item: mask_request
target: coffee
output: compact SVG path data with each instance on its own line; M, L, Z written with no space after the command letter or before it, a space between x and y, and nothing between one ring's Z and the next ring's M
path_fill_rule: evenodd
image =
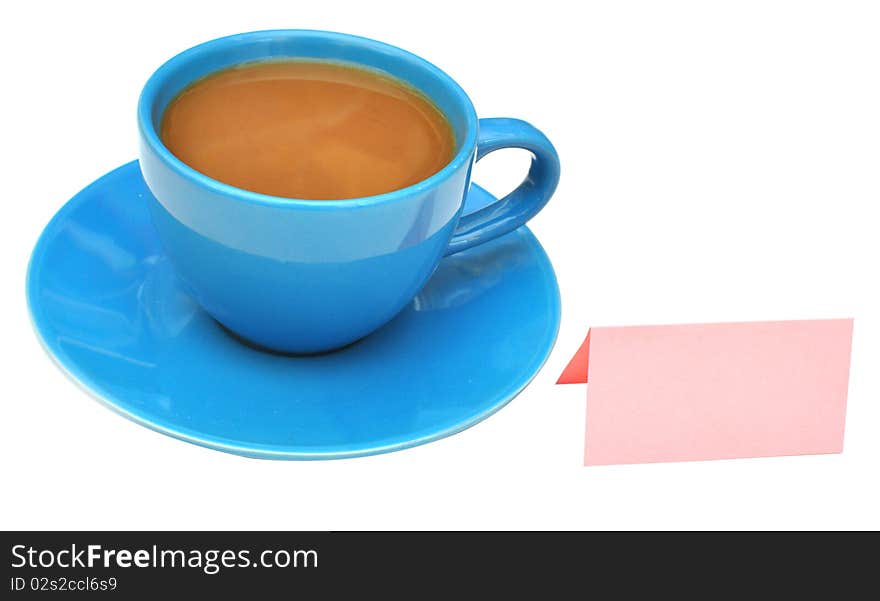
M451 127L442 114L423 94L388 76L340 63L290 60L244 64L209 75L184 90L168 106L162 119L160 137L168 149L179 159L201 173L232 186L273 196L314 200L345 199L369 196L398 190L428 178L449 163L454 153L455 140Z

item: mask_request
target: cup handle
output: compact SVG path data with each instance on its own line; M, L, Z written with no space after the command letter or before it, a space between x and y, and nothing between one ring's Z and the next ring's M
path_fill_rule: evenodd
M501 199L477 211L461 217L444 256L453 254L483 243L508 233L523 225L543 208L557 187L560 174L559 158L553 146L543 133L525 121L507 118L480 119L476 158L477 161L493 151L505 148L520 148L530 151L533 159L527 176L516 189Z

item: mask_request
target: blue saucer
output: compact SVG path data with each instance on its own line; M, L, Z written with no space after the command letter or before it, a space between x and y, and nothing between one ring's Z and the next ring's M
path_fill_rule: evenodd
M526 228L443 260L427 286L402 313L379 331L344 349L319 356L293 357L254 349L224 330L186 295L155 236L143 198L149 193L135 160L105 175L70 200L46 227L31 257L26 291L35 328L46 349L64 371L114 411L156 431L214 449L254 457L278 459L330 459L387 452L425 443L463 430L497 411L522 390L539 370L553 346L559 324L560 300L553 269L540 244ZM487 191L472 185L466 213L494 200Z

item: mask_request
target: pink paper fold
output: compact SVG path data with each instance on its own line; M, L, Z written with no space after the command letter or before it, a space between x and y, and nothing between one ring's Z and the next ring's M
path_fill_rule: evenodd
M559 383L589 382L587 395L585 465L679 461L831 453L842 451L853 323L851 319L593 328L561 377Z

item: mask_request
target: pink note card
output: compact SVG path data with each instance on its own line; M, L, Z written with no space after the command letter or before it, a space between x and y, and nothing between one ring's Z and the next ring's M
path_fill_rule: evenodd
M587 382L585 465L663 462L830 453L842 452L853 323L852 319L592 328L585 341L560 378L559 383Z

